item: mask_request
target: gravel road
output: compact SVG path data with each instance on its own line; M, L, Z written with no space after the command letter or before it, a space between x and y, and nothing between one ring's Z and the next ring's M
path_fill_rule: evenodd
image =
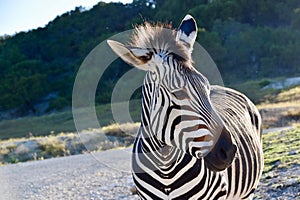
M102 199L109 200L111 199L116 200L120 199L125 200L135 200L139 198L135 195L132 195L130 190L133 186L130 170L130 149L122 149L118 150L111 150L103 152L50 159L41 161L35 161L8 165L0 167L0 200L24 200L28 199L33 200L59 200L63 199L78 200L98 200ZM276 170L264 175L255 194L255 200L296 200L300 199L300 165L295 165L288 169L284 170Z
M0 200L24 200L28 199L33 200L56 199L54 200L65 199L76 200L117 199L132 200L139 198L131 194L130 189L133 185L133 183L130 172L130 149L124 150L114 150L90 154L86 154L59 158L8 165L0 167Z

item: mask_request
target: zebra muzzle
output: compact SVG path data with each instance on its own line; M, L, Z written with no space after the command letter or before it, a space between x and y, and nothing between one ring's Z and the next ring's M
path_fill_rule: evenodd
M234 159L237 148L236 145L233 144L230 133L227 129L223 128L223 129L219 138L217 142L213 148L210 152L204 159L207 167L212 170L215 171L221 171L229 167L233 161Z

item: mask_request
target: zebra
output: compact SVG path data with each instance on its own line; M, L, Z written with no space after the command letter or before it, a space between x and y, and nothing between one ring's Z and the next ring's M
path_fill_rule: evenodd
M125 45L113 40L107 40L108 44L116 54L129 64L146 72L142 89L142 104L141 123L132 151L132 176L140 199L252 199L254 190L256 189L263 170L262 133L262 120L256 107L244 94L229 88L210 84L206 77L196 70L193 66L192 53L198 30L195 19L190 15L186 15L178 28L170 30L170 25L159 23L155 24L147 22L141 25L136 26L130 42Z

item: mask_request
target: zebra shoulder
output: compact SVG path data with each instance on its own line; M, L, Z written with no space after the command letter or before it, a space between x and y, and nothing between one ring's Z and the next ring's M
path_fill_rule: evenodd
M247 96L240 92L236 90L230 88L219 86L212 86L211 93L211 99L213 104L219 112L224 112L224 109L229 109L236 110L236 112L240 111L242 109L246 111L249 115L251 122L251 123L259 135L260 139L261 139L262 129L262 119L260 114L258 110L254 104Z

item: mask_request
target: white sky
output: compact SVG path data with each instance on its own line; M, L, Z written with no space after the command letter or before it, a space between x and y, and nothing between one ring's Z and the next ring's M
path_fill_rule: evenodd
M114 2L131 3L133 0L0 0L0 36L7 34L7 35L11 35L21 31L26 31L40 27L43 27L58 16L64 13L75 9L75 7L82 6L82 7L91 8L96 4L101 1L108 2Z

